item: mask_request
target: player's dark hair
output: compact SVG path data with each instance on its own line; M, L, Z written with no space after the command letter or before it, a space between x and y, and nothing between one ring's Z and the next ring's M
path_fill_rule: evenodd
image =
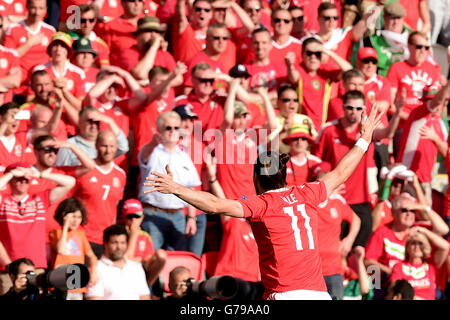
M289 160L289 155L285 153L280 154L275 151L268 151L259 155L254 166L254 175L256 175L260 185L265 191L270 190L282 188L286 186L286 175L287 163Z
M125 235L126 237L126 239L127 243L129 239L129 235L125 227L125 226L118 224L114 224L105 229L103 233L103 244L106 244L112 236Z
M270 32L267 28L263 27L261 27L256 29L252 32L252 36L253 38L255 34L260 33L264 33L265 31L265 33L269 34L270 39L272 39L272 36Z
M365 104L365 98L364 94L360 91L356 90L351 90L347 92L346 92L343 97L343 103L345 104L348 100L353 99L361 99Z
M331 9L337 9L336 5L332 4L334 3L328 2L323 2L319 5L318 10L318 14L320 17L320 13L323 11Z
M308 44L312 43L323 44L320 40L315 37L310 37L306 39L305 39L302 44L302 55L306 50L306 46L307 48Z
M295 88L292 86L288 84L284 84L286 85L281 85L278 90L277 92L277 96L279 100L280 99L282 94L286 91L291 90L297 93L296 88Z
M360 70L356 69L352 69L345 71L342 75L342 81L345 82L352 78L360 78L364 79L364 75Z
M54 219L62 226L64 225L64 218L68 213L72 213L78 211L80 211L82 216L82 220L81 225L86 225L88 221L86 208L85 207L83 203L79 200L74 198L67 198L60 203L57 208L54 215Z
M161 74L165 74L164 75L171 73L170 72L167 68L160 66L153 66L149 72L148 77L150 81L157 75Z
M22 263L31 266L35 266L32 260L28 258L19 258L10 263L7 267L7 273L10 275L17 276L19 271L19 268Z

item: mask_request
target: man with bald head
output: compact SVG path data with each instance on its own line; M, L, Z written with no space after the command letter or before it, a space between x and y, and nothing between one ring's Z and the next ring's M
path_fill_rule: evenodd
M100 258L103 253L103 231L108 227L116 223L117 211L117 204L123 197L123 192L126 181L126 173L118 166L114 162L118 149L117 136L113 130L105 130L98 133L95 143L95 147L97 155L95 159L95 165L93 169L78 177L78 184L74 193L74 197L82 201L85 206L88 213L88 223L84 227L87 237L96 256Z

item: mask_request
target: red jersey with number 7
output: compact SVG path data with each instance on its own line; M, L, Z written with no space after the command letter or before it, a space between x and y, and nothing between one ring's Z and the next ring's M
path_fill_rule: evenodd
M326 200L327 194L325 183L317 181L299 186L295 186L275 190L271 190L260 195L244 196L237 200L242 204L244 215L249 221L258 246L261 275L261 279L265 288L264 299L273 293L297 290L309 290L326 292L327 290L322 273L321 259L319 255L317 231L318 225L317 208L318 204Z
M103 170L97 166L93 169L79 178L77 187L74 193L74 197L80 200L86 206L88 222L84 227L86 235L89 241L99 244L103 244L103 231L116 222L118 201L122 200L124 187L126 182L126 175L124 171L112 162L109 170Z

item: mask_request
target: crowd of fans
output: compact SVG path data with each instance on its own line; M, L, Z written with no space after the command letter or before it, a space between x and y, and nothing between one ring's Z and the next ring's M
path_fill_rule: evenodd
M246 219L212 217L172 195L146 191L143 181L154 172L167 172L167 164L175 181L187 187L210 192L219 197L233 199L255 194L252 169L256 159L269 149L289 154L286 179L288 187L313 181L333 168L360 137L360 121L375 105L385 112L366 154L351 177L319 207L318 233L302 232L294 241L305 251L317 236L327 288L333 299L450 299L450 259L449 255L450 193L438 183L450 168L447 109L450 92L450 82L447 78L450 61L450 2L446 0L337 0L331 1L309 0L123 0L119 1L85 0L69 1L19 0L0 3L0 294L20 300L36 294L27 290L26 271L42 273L66 264L86 264L91 278L86 288L68 290L67 299L161 299L157 285L169 251L189 251L201 258L214 252L213 266L208 266L206 277L227 275L253 284L259 282L258 248ZM188 268L179 265L169 277L173 300L186 296L186 280L193 276Z

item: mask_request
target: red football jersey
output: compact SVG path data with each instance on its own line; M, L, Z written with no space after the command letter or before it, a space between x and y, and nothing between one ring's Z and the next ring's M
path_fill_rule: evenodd
M130 48L123 49L123 54L121 60L116 62L118 66L127 71L130 72L144 56L144 55L139 52L136 45L135 45ZM153 66L160 66L172 71L176 68L176 62L171 53L167 51L158 50L155 57Z
M15 49L8 48L0 45L0 78L6 77L12 68L20 68L20 57ZM12 90L8 90L4 97L3 103L12 102Z
M302 45L299 39L293 38L295 37L290 36L288 41L285 44L281 45L274 41L272 41L272 48L269 54L270 61L276 63L283 65L285 64L285 58L288 53L294 53L296 56L295 65L299 65L302 60Z
M344 274L344 269L342 263L342 257L339 251L341 227L342 220L344 220L351 224L353 220L353 216L354 212L342 196L333 193L327 200L318 206L318 215L319 219L318 226L318 236L319 250L322 261L322 268L324 276L336 274Z
M196 31L195 31L189 23L183 33L179 34L177 28L178 26L175 24L173 28L172 34L173 44L173 51L174 57L176 61L181 61L185 63L194 57L194 56L205 48L205 44L206 36Z
M192 70L197 64L202 63L207 63L211 68L215 72L228 74L229 69L225 68L224 64L222 59L214 60L204 53L204 51L200 51L192 58L187 62L188 70L184 75L184 86L193 87L192 78ZM225 81L215 80L214 84L215 89L227 88L227 84Z
M324 182L315 182L297 186L268 191L261 195L244 196L237 200L242 204L244 215L249 221L258 246L261 275L261 279L265 288L264 300L272 293L299 290L327 291L322 274L322 266L318 248L318 238L317 231L318 225L317 206L326 199L327 194Z
M408 281L414 289L415 295L416 296L426 300L435 300L436 282L436 273L435 266L426 262L424 263L414 264L407 262L403 261L398 263L394 266L390 277L390 281L393 281L403 279Z
M117 215L117 205L123 196L123 192L126 181L126 174L122 169L113 163L111 163L110 169L105 171L97 166L93 169L78 179L78 184L74 193L74 197L82 201L86 208L88 216L88 222L84 227L87 236L89 241L99 244L103 244L103 230L115 223Z
M315 156L311 154L306 154L305 159L299 163L295 159L291 158L287 165L286 176L286 180L287 186L300 185L310 181L314 171L317 167L322 161L322 160Z
M267 87L269 91L276 91L282 83L288 83L287 74L287 68L285 64L281 64L270 62L268 65L262 66L251 63L245 65L250 75L249 84L250 88L254 88L260 86Z
M35 163L36 159L35 154L34 156L33 146L27 143L27 136L26 132L20 131L15 134L14 139L10 140L7 139L3 136L0 137L0 173L3 173L7 166L17 162L24 162L31 165Z

